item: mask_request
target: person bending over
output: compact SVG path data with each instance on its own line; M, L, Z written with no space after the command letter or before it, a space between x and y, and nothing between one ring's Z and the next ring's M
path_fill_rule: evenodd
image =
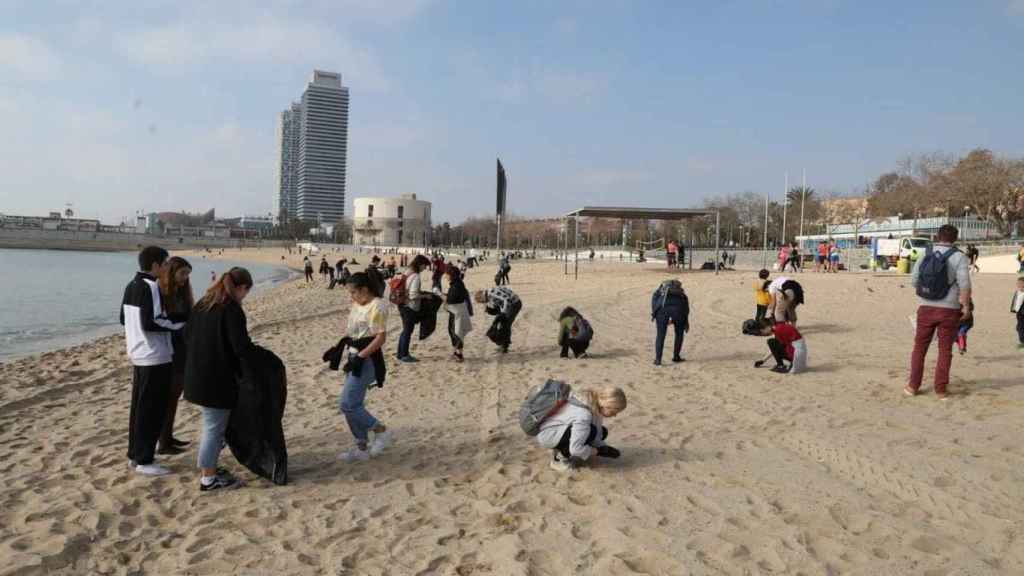
M558 342L561 349L560 357L567 358L570 348L576 358L585 357L593 336L593 330L589 322L576 310L572 307L565 307L559 317L559 335Z
M672 361L676 363L684 361L681 354L685 333L689 331L689 306L688 299L679 281L674 279L663 282L652 296L651 309L651 318L656 324L655 365L659 367L662 363L662 354L669 324L673 325L675 334Z
M623 389L615 387L607 387L597 391L585 389L571 391L568 401L541 423L537 439L539 446L552 450L551 468L557 471L571 471L591 461L594 455L609 458L617 458L621 455L618 450L604 443L608 435L608 430L603 424L604 418L613 418L626 408L627 402Z
M807 349L805 341L794 325L786 323L776 323L772 325L765 325L762 329L762 336L774 336L767 341L770 352L765 358L755 362L755 367L761 367L770 358L774 358L777 364L770 370L774 372L796 374L806 370L807 362ZM790 363L788 367L786 361Z
M511 343L512 331L512 326L522 308L522 303L518 296L508 287L502 286L485 290L477 291L474 296L477 303L484 304L486 313L496 317L486 335L499 347L502 353L507 353Z

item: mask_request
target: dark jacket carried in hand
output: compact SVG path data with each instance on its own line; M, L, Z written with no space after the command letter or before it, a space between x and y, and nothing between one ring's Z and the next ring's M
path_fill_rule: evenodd
M287 377L283 362L271 352L256 345L248 361L244 364L237 403L231 414L224 438L236 460L254 473L279 485L287 484L288 475L286 447L282 424L287 395Z
M188 354L185 371L185 398L190 402L200 406L223 409L233 409L237 402L239 386L238 380L242 373L242 367L252 359L256 349L247 332L246 317L241 307L233 300L229 299L224 305L215 305L209 309L193 309L186 331Z
M341 367L344 372L350 372L357 377L361 376L362 364L364 360L352 355L342 367L342 361L345 357L346 349L350 347L357 351L362 351L373 341L374 337L368 337L357 340L353 340L346 336L341 339L336 345L325 352L322 357L323 361L329 363L329 369L336 371ZM382 350L378 349L369 359L373 362L376 382L374 386L383 387L386 377L386 364Z
M441 298L434 293L421 293L420 305L420 309L417 313L419 328L419 340L424 340L428 338L432 335L436 328L437 322L437 316L442 304Z

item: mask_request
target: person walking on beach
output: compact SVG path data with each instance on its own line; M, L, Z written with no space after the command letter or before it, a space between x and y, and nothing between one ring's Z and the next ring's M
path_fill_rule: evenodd
M828 270L828 246L824 241L818 242L815 263L815 273L821 273L823 266L826 273Z
M486 313L495 317L487 335L499 348L501 353L507 353L511 344L512 332L512 327L522 308L522 303L520 299L510 288L502 286L476 292L474 298L477 303L484 304Z
M802 272L801 265L802 267L801 257L798 244L794 242L791 248L788 262L794 272Z
M443 256L439 255L435 257L432 263L432 290L436 293L441 293L442 289L442 281L445 275L447 266Z
M404 284L405 295L403 303L398 304L399 311L402 323L402 330L398 341L397 358L401 363L414 363L419 361L409 353L414 328L418 321L418 317L421 306L421 282L420 273L431 265L429 259L421 254L413 258L405 274L399 277Z
M966 254L969 260L970 268L971 272L980 272L980 268L977 263L980 256L980 253L977 247L973 244L967 244Z
M537 441L541 447L552 450L551 468L560 472L572 471L592 461L592 457L619 458L620 451L606 444L608 430L604 425L604 418L613 418L627 408L627 401L623 389L616 387L607 387L600 390L582 389L570 392L569 398L552 414L546 417L540 424Z
M191 315L187 332L189 353L185 373L185 399L199 407L202 415L202 431L197 461L200 472L199 491L205 492L238 487L239 483L235 476L217 466L231 412L238 405L239 383L244 364L253 361L256 349L249 336L246 316L241 305L253 286L252 276L245 268L233 267L219 278L196 304Z
M1016 327L1018 338L1018 347L1024 349L1024 276L1017 277L1016 290L1011 301L1011 313L1015 314L1016 318Z
M129 417L128 459L131 469L144 476L162 476L169 473L168 469L155 463L155 450L166 416L173 378L173 346L170 334L181 329L184 324L172 322L164 312L157 278L163 273L169 253L161 247L151 246L143 249L138 256L139 271L125 289L120 312L120 322L124 327L127 353L133 366L132 395Z
M937 331L938 357L935 370L934 390L938 399L946 399L952 355L952 349L960 322L971 318L970 304L972 292L968 258L953 246L958 237L958 229L950 225L942 225L938 230L937 241L932 251L918 261L913 269L912 282L919 298L919 305L916 316L916 330L911 360L909 381L904 387L904 393L908 396L915 396L921 387L924 371L924 362L933 338Z
M471 318L473 314L472 301L464 284L462 274L458 268L449 265L446 272L449 280L449 287L446 295L445 306L449 314L448 330L453 349L453 356L456 362L460 363L464 361L463 352L465 337L472 329Z
M365 461L381 453L392 441L392 432L365 408L365 397L368 389L373 385L383 384L384 374L380 371L385 367L382 349L386 339L387 303L383 298L383 280L375 269L370 268L365 271L353 274L349 281L348 286L352 302L346 326L345 337L351 340L345 378L339 401L339 407L355 440L355 447L340 454L341 461L353 463ZM369 436L371 432L375 435L371 444Z
M498 273L498 280L495 285L501 286L510 284L510 279L509 275L511 268L509 257L505 254L503 252L499 260Z
M194 304L194 297L190 281L191 266L185 259L176 256L170 258L158 281L164 312L172 322L187 322ZM185 328L171 333L173 353L172 357L173 377L164 425L158 444L157 453L169 455L180 454L189 443L174 438L173 431L178 403L184 388L184 377L187 355Z
M308 256L304 256L304 270L306 282L307 284L313 281L314 273L313 266Z
M681 354L685 333L689 331L689 302L681 283L675 279L663 281L652 295L651 306L651 320L656 323L655 357L654 366L662 366L662 357L664 345L669 325L673 325L675 337L673 344L673 351L672 362L677 363L684 361Z
M829 270L833 273L838 273L839 269L840 259L840 255L841 251L837 244L834 241L829 248Z

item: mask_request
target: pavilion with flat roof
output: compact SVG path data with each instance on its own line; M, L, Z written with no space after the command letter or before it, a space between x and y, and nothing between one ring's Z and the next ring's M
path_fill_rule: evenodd
M720 214L718 209L682 209L660 208L622 207L593 207L587 206L568 213L563 217L567 221L572 218L574 225L575 277L578 277L578 258L579 218L606 218L628 220L666 220L671 221L710 216L715 216L715 255L720 249ZM719 271L716 264L715 275Z

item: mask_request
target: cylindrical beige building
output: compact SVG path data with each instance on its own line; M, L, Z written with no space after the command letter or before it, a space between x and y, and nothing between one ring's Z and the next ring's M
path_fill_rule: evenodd
M415 194L404 194L398 198L365 197L353 199L353 236L355 244L371 246L425 246L429 244L431 233L431 202L417 200Z

